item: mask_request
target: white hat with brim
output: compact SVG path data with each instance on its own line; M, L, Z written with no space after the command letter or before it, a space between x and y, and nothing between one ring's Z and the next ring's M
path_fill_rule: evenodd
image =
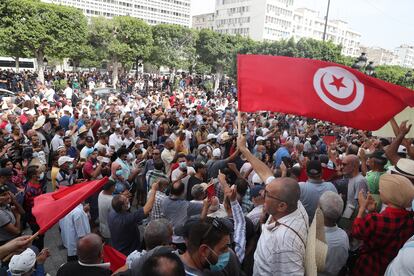
M60 166L67 162L73 162L74 158L73 158L66 156L61 156L58 160L58 166Z
M35 130L39 129L44 125L46 120L45 116L41 115L34 124L32 128Z
M89 130L85 127L87 126L82 125L79 129L78 131L78 135L79 135L88 131Z
M400 158L396 165L394 167L390 167L389 170L393 173L401 175L411 179L414 179L414 160L413 160L406 158Z
M318 272L322 272L325 270L325 266L328 249L328 246L325 240L324 218L321 210L317 207L313 221L309 229L307 238L305 258L305 275L316 276Z

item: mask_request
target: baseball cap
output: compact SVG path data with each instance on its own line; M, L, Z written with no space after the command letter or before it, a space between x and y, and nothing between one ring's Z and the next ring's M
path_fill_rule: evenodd
M36 255L35 253L32 249L28 248L20 254L18 255L14 255L11 259L9 265L9 270L12 276L13 275L21 275L30 271L34 266L36 262Z
M250 189L250 199L252 199L256 197L260 196L260 191L264 190L264 186L260 185L255 185L254 187Z
M12 169L8 168L0 168L0 176L13 176L13 173Z
M212 135L211 133L207 135L207 140L216 139L217 139L217 135L213 134Z
M92 142L94 141L93 138L94 137L88 136L87 136L85 140L87 142L93 143Z
M58 166L60 166L67 162L73 162L74 158L72 158L68 156L63 156L59 158L58 161Z
M320 161L318 160L312 160L308 162L306 170L308 175L312 176L316 176L321 174L322 172L322 166Z

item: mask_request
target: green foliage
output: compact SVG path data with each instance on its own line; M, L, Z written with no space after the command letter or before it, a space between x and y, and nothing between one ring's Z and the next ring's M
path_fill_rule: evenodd
M408 83L411 81L405 79L405 75L408 71L408 69L398 66L394 66L382 65L377 67L376 66L375 73L377 78L396 84L409 87L408 86L413 84Z
M174 25L160 24L152 27L152 35L154 42L150 59L151 62L159 67L164 65L171 68L182 69L188 68L195 63L196 55L196 49L195 47L197 39L197 31L182 26Z
M103 17L96 17L92 18L88 34L88 39L90 44L96 52L99 57L103 59L112 59L115 55L119 62L123 62L134 61L138 55L144 58L149 56L152 44L152 36L150 26L143 21L139 19L127 16L119 16L112 19L107 19Z

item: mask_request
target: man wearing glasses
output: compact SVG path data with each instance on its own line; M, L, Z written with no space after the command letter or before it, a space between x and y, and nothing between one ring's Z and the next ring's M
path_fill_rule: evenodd
M246 147L246 141L245 137L239 137L237 145L240 151L252 166L254 170L266 184L264 193L265 197L264 210L269 216L267 220L262 226L262 231L254 256L254 264L253 275L304 275L305 249L307 238L307 234L309 226L307 213L300 201L300 188L297 181L292 178L274 178L272 172L267 165L255 157Z

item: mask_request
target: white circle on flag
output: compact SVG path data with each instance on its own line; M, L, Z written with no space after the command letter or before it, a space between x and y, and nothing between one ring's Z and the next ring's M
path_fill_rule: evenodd
M342 67L334 66L330 66L318 69L313 78L313 84L314 88L321 100L333 108L340 111L347 112L353 111L360 106L364 98L364 86L355 75Z

